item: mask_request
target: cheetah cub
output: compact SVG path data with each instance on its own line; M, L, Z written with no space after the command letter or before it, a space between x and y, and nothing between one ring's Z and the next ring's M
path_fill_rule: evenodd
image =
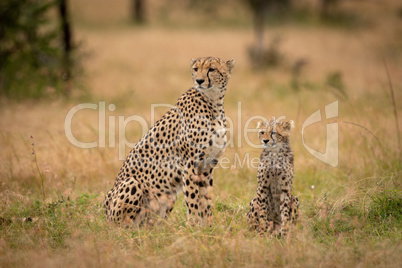
M284 238L287 234L289 221L295 223L298 217L299 199L291 194L294 171L294 156L289 142L293 121L283 121L277 120L273 117L270 122L258 122L258 136L263 148L260 159L257 176L258 184L257 193L250 203L250 209L247 215L249 225L254 229L262 233L279 233Z

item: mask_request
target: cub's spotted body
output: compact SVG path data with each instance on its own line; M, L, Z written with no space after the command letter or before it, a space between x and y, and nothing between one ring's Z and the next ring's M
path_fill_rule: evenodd
M227 84L234 65L234 60L224 61L214 57L192 59L191 69L194 85L178 99L175 106L164 115L132 149L119 172L113 187L107 194L104 202L106 217L109 221L131 223L139 225L152 223L155 219L167 217L173 208L179 192L183 191L190 224L210 224L211 210L212 203L209 194L213 185L213 171L224 151L226 144L226 122L223 104Z
M264 149L261 154L257 177L258 183L257 193L250 203L250 209L248 213L248 221L251 227L263 233L268 232L270 233L277 232L283 236L286 236L289 222L295 222L298 216L299 199L291 194L294 171L294 156L289 143L290 134L293 121L282 122L278 121L273 118L270 122L259 122L259 139Z

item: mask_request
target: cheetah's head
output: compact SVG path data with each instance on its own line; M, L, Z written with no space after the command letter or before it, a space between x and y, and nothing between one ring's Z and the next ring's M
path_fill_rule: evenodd
M294 122L292 120L286 121L276 120L274 116L270 121L260 121L257 126L259 139L264 149L271 150L275 148L280 148L284 145L289 143L289 139L291 134L291 130L294 126Z
M208 91L214 91L220 92L227 84L231 73L234 66L235 60L224 61L218 58L214 57L202 57L204 58L192 59L191 64L191 68L192 76L195 88L204 93Z

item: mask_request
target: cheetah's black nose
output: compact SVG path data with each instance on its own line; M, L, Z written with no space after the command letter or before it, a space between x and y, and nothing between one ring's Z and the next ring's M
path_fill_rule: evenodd
M266 144L270 141L267 139L265 139L262 141Z
M200 85L206 80L203 79L196 79L196 82Z

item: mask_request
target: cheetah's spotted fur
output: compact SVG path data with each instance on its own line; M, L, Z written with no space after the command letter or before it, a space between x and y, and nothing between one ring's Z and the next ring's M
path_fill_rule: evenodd
M257 177L258 183L257 193L250 203L250 209L248 213L248 221L250 226L263 234L267 232L271 233L276 232L283 236L287 235L289 221L294 223L298 217L299 199L291 194L294 171L294 156L289 143L290 134L293 121L278 121L274 118L268 122L260 122L258 127L259 131L259 139L264 149L261 154Z
M227 84L234 65L234 60L224 61L214 57L207 57L192 60L191 69L194 85L177 100L176 105L151 127L146 135L142 137L130 152L119 173L112 188L107 194L104 202L106 217L109 221L122 222L129 222L139 225L144 224L151 224L156 218L166 218L172 210L176 201L178 193L183 190L187 211L188 219L191 224L210 224L211 210L212 203L209 194L213 185L213 170L224 151L226 144L226 122L223 104Z

